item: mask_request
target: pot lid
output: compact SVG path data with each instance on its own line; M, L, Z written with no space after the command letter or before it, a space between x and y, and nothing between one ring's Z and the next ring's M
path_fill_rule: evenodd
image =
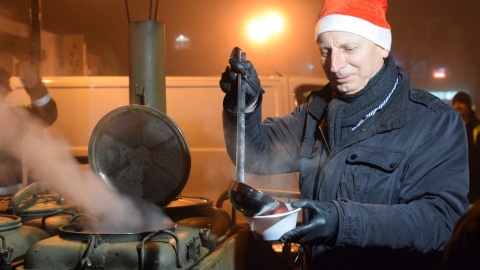
M18 191L6 201L8 201L8 206L7 210L15 215L17 215L24 219L28 217L31 218L39 217L56 212L65 211L74 209L74 205L71 204L58 194L52 194L51 192L45 184L38 182L34 182Z
M4 231L9 230L20 227L22 225L21 223L21 219L19 216L2 214L1 216L0 214L0 231Z
M181 196L176 198L167 205L164 209L166 213L170 215L184 213L193 213L201 211L210 210L213 206L213 201L207 198L199 197L191 197Z
M43 195L41 196L33 196L23 201L19 206L15 214L19 216L24 218L28 216L29 217L36 217L34 216L42 217L46 214L48 214L60 211L73 210L74 206L69 204L59 203L58 197L51 195Z
M195 206L202 205L207 205L208 207L212 207L213 203L210 199L201 197L196 197L180 196L171 201L167 206L167 208L179 208Z
M115 186L120 192L129 196L141 198L159 205L164 206L179 195L188 180L191 164L191 159L188 144L179 127L167 116L161 112L143 105L135 104L118 108L105 115L96 125L90 138L88 153L89 164L93 171L99 174L103 180Z

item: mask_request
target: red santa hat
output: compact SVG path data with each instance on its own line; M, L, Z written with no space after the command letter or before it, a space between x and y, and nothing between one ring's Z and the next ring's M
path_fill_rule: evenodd
M335 31L343 31L353 33L359 35L368 39L390 52L391 44L391 29L389 24L386 20L385 14L387 10L388 6L387 0L325 0L323 7L318 17L315 28L315 40L322 32Z

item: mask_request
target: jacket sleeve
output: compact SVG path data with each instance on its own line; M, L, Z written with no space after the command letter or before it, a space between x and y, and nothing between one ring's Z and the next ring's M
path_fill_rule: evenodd
M305 106L297 107L290 115L279 118L268 117L262 124L261 103L259 99L259 106L252 112L246 114L245 121L245 171L253 174L266 175L286 173L297 171L296 158L302 132L303 120L305 116ZM235 163L236 151L236 114L223 110L223 124L225 141L228 153L233 163Z
M466 196L468 189L468 165L466 133L460 116L453 110L447 109L423 124L425 128L417 134L419 142L408 158L403 173L403 178L399 188L398 202L391 205L375 204L363 204L344 199L335 201L340 213L338 237L336 242L336 246L354 246L358 247L381 246L396 249L404 249L425 253L443 250L450 237L455 226L460 217L464 214L468 207Z
M26 108L32 115L42 120L45 124L49 126L53 124L56 120L58 116L57 107L55 100L51 96L49 101L44 104L37 106L32 100L32 104ZM49 94L48 90L44 84L40 81L34 86L26 89L29 94L34 93L38 95L42 96L46 94L50 95Z

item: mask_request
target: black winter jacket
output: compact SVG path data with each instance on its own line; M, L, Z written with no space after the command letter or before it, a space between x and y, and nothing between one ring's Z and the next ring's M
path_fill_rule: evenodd
M328 150L319 130L319 124L327 115L327 107L332 95L328 86L317 92L313 92L306 102L294 110L292 114L281 118L267 118L262 124L261 105L246 116L246 146L245 171L258 174L272 174L300 172L299 187L302 197L325 201L333 201L339 212L339 225L335 243L331 246L318 246L306 247L307 253L306 261L310 269L349 269L367 267L371 269L424 269L440 267L441 253L449 239L458 220L467 210L468 175L467 144L465 129L460 115L448 105L429 93L410 86L406 73L398 67L400 81L395 91L385 107L355 130L338 146ZM224 111L224 129L227 149L233 162L235 158L236 116ZM308 221L308 213L304 210L304 219Z

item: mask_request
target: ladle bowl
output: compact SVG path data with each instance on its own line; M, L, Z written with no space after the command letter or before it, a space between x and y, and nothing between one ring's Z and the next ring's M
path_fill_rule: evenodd
M230 183L229 192L229 199L233 206L243 214L246 216L250 216L271 215L285 213L289 211L287 207L283 202L279 201L260 191L244 183L234 179L232 179Z

